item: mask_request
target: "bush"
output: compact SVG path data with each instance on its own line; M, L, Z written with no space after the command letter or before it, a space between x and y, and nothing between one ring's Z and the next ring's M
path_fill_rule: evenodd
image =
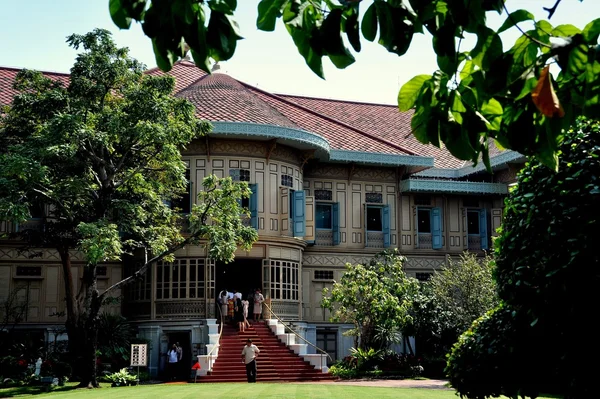
M454 348L448 363L451 384L463 395L473 398L502 394L509 396L517 394L532 396L542 393L569 398L596 397L596 387L590 382L595 380L597 368L588 366L588 361L596 361L600 354L600 345L596 344L595 316L599 302L596 291L600 283L600 253L597 240L600 218L600 123L581 119L575 128L566 133L562 144L557 173L535 161L529 162L519 174L518 184L507 199L502 231L496 242L496 279L503 306L480 320L463 336Z
M127 368L123 368L118 372L110 374L105 377L107 381L113 383L113 385L120 386L130 385L137 382L137 376L133 375L128 372Z
M349 368L342 362L334 364L329 368L329 373L334 376L343 379L353 379L358 377L358 371L354 368Z

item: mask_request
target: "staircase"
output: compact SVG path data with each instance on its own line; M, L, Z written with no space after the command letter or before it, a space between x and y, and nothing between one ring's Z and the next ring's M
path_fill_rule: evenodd
M198 378L199 382L247 382L245 366L241 358L241 352L249 337L259 349L260 353L257 359L257 382L328 380L333 379L328 373L324 373L299 356L282 343L270 328L263 322L255 323L243 333L239 333L237 329L226 323L219 344L218 357L212 367L212 373Z

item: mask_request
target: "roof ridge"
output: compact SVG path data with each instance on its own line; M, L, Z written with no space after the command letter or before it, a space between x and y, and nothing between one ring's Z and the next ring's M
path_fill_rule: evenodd
M287 97L300 98L317 100L337 102L350 103L355 104L380 106L397 108L397 105L391 104L374 103L362 101L350 100L337 99L331 98L326 98L311 96L295 95L291 94L279 93L272 93L279 97Z
M27 69L28 70L37 71L43 73L53 74L57 75L70 76L70 73L61 72L55 71L44 70L21 67L1 66L0 64L0 70L4 70L19 71Z
M289 105L302 109L304 111L327 120L331 122L336 123L347 128L352 130L364 136L375 140L411 155L419 156L416 152L407 149L394 143L384 139L378 136L368 133L353 126L349 125L334 118L319 113L315 111L286 99L278 95L264 91L264 90L256 88L243 82L239 81L242 85L246 86L252 90L256 90L261 92L269 96L275 97L279 100L284 102Z

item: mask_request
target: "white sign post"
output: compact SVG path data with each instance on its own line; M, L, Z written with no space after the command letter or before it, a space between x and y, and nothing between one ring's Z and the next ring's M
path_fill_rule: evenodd
M147 344L131 344L131 359L130 366L137 366L138 370L137 379L139 384L139 366L147 367Z

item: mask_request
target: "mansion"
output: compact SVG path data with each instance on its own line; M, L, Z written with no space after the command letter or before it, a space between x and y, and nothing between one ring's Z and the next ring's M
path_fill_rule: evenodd
M293 324L296 331L338 360L348 353L353 339L342 334L352 326L331 323L329 313L320 306L322 291L341 279L346 263L363 263L385 248L396 248L407 258L406 273L423 281L452 257L468 250L478 253L491 249L493 236L501 223L504 198L525 158L514 151L500 151L490 144L491 175L482 165L458 160L444 149L419 143L411 133L411 112L400 113L395 106L268 93L217 71L208 75L186 60L176 63L170 73L176 80L175 95L194 103L198 117L213 123L211 134L191 143L182 153L188 167L189 191L179 207L188 212L202 186L202 178L211 174L249 183L253 195L244 203L252 213L248 223L258 231L259 238L250 251L237 251L234 263L223 264L208 258L205 248L193 245L177 251L174 263L157 263L142 281L123 290L122 301L107 305L109 311L122 313L137 327L138 335L152 341L148 370L155 375L164 367L163 355L171 342L179 341L187 355L205 355L208 335L207 319L214 319L217 294L223 289L239 291L244 295L259 287L276 315ZM22 295L28 302L28 314L19 328L44 330L49 341L64 322L64 293L62 269L58 255L53 249L41 249L42 256L33 258L0 240L0 301L4 301L15 287L26 287ZM100 291L132 273L133 265L109 262L98 269L98 286ZM11 83L19 70L0 67L0 107L10 103L14 94ZM75 258L72 268L75 283L82 274L82 258ZM0 235L18 227L1 221ZM68 81L67 74L44 73L54 79ZM44 223L42 214L26 223L32 225ZM162 74L155 68L147 74Z

